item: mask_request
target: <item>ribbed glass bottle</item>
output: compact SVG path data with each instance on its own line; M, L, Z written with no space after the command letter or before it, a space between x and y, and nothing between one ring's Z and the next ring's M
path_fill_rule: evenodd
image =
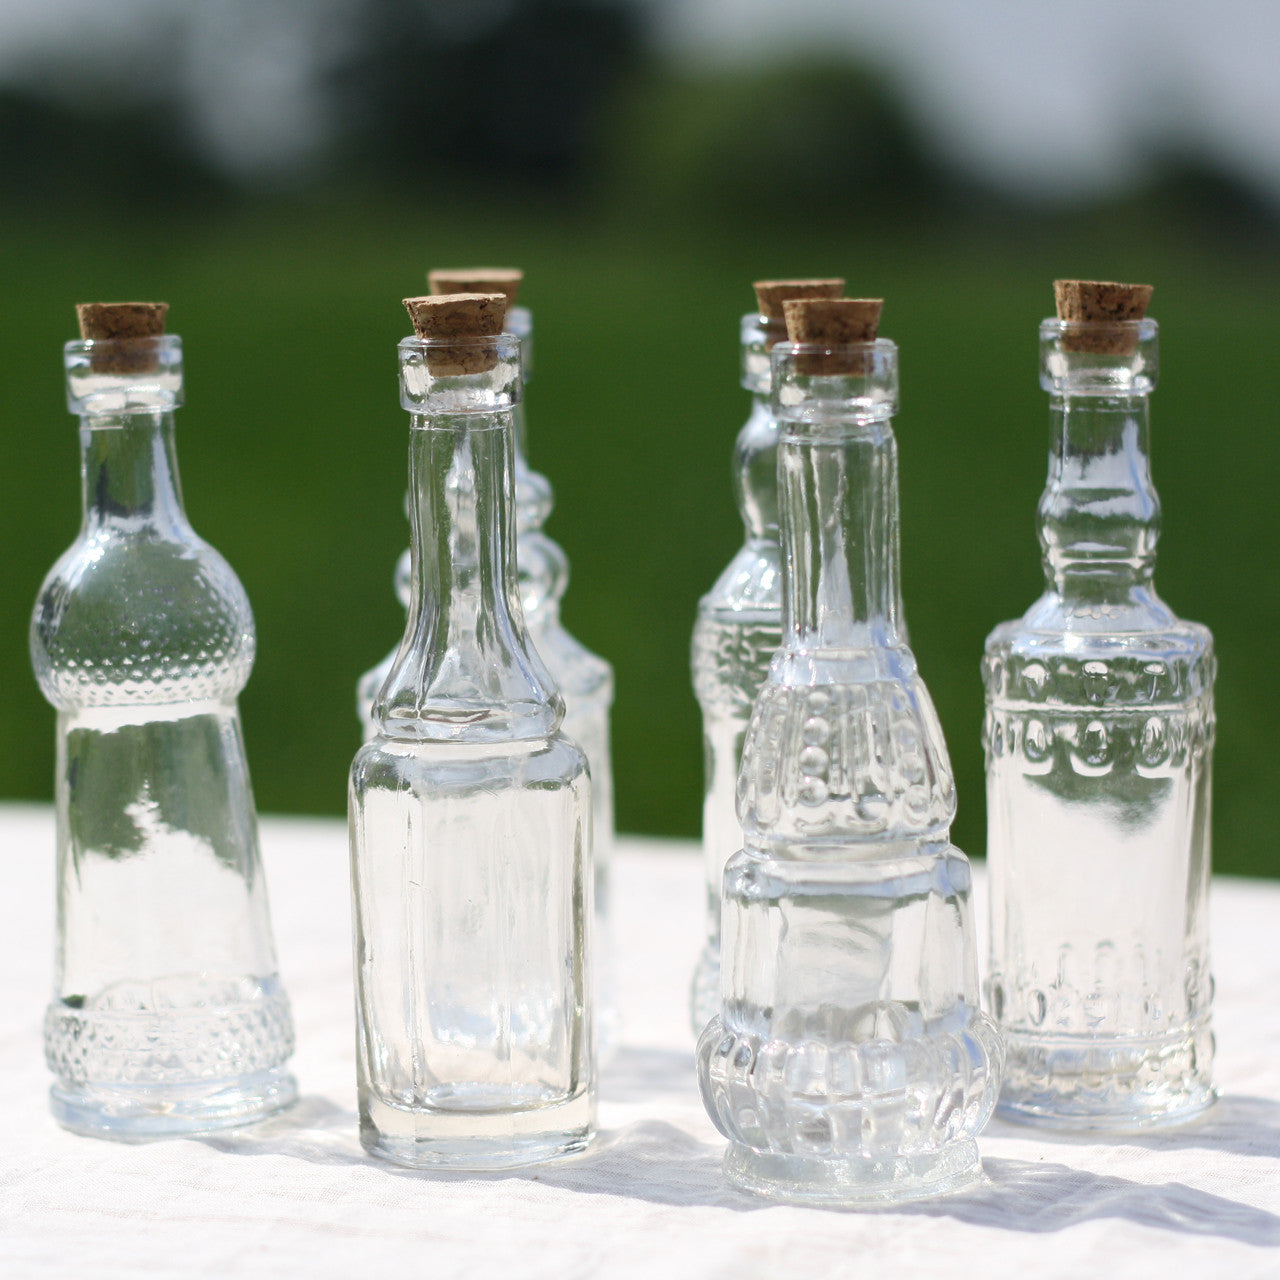
M532 1163L585 1147L594 1125L595 1093L589 954L591 931L590 786L584 753L560 731L564 704L524 628L515 563L512 410L521 393L519 341L507 333L469 339L420 336L400 343L402 402L411 417L412 592L406 635L373 708L378 734L359 751L352 766L350 805L358 1028L358 1087L362 1142L370 1152L404 1165L494 1169ZM449 297L414 302L452 304ZM429 318L416 320L430 336Z
M756 283L757 310L741 317L741 384L752 396L750 415L737 437L733 458L734 489L745 532L745 542L700 602L692 638L691 664L693 689L702 713L705 768L702 837L706 890L706 937L692 981L689 1016L696 1036L719 1009L721 887L726 863L743 845L736 809L736 790L743 743L753 704L781 638L782 600L778 515L777 443L779 427L771 405L770 349L787 335L782 306L787 299L840 296L845 281L834 278L821 280L763 281Z
M51 1097L55 1118L78 1133L129 1139L204 1131L251 1121L292 1102L297 1087L284 1066L294 1047L289 1003L279 982L237 697L249 677L255 646L253 619L242 585L224 559L193 531L182 505L174 444L174 411L182 402L181 339L163 333L163 304L82 307L82 331L123 335L69 343L65 348L69 406L79 416L84 515L80 535L44 580L31 624L31 654L39 686L58 712L56 792L58 863L56 991L45 1020L45 1056L56 1078Z
M1160 513L1148 462L1149 398L1157 376L1157 324L1146 318L1114 321L1054 319L1041 324L1041 378L1051 398L1049 480L1038 511L1047 590L1023 618L997 626L988 639L983 669L987 700L988 861L992 895L989 1007L1006 1034L1010 1059L1000 1108L1014 1118L1069 1128L1129 1129L1183 1120L1213 1101L1207 904L1214 661L1211 635L1203 626L1178 620L1156 593L1152 582Z
M896 445L890 424L897 400L897 353L891 342L831 346L786 343L773 349L774 407L782 426L779 445L784 591L784 639L755 705L743 755L737 803L746 846L730 860L724 876L721 1008L698 1042L699 1078L708 1112L730 1141L725 1172L736 1185L776 1199L852 1206L886 1204L953 1191L980 1176L975 1136L995 1105L1001 1058L999 1036L980 1008L968 861L948 840L956 796L940 726L901 629Z

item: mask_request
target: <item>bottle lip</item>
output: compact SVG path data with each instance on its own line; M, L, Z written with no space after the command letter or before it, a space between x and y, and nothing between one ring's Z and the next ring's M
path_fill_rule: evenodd
M78 339L64 343L64 365L67 378L68 405L70 412L79 416L164 411L179 407L183 402L182 340L177 334L115 339Z
M1157 338L1159 326L1155 319L1147 317L1136 320L1118 320L1096 321L1066 320L1048 316L1039 324L1042 339L1057 338L1082 340L1071 345L1075 350L1086 351L1091 349L1088 340L1092 340L1100 346L1107 343L1116 346L1149 342Z
M521 339L525 339L529 337L532 331L532 314L529 308L519 305L512 305L507 308L504 323L504 331Z
M898 409L898 348L892 340L879 338L872 341L838 344L778 342L771 351L773 378L772 402L775 414L781 419L803 421L813 417L891 417Z
M416 415L490 413L511 409L520 401L522 392L521 337L506 331L493 335L439 338L406 337L398 343L401 407Z
M1051 317L1042 321L1039 328L1042 387L1052 393L1074 395L1142 395L1154 390L1158 378L1158 323L1153 319L1102 321L1063 320Z
M755 394L768 396L771 384L770 348L780 340L786 340L785 321L774 322L755 311L742 314L739 325L741 356L741 371L740 382L743 388Z
M100 366L116 358L123 364L142 362L154 359L164 360L165 356L181 351L182 343L181 336L174 334L162 334L152 336L105 339L77 339L66 342L63 349L68 362L73 355L80 357L95 357L94 363Z
M467 350L518 351L520 335L507 329L498 333L486 335L466 335L426 338L411 334L401 339L398 345L401 350L428 351L446 351L452 348Z
M898 348L892 340L884 338L877 338L871 341L833 344L825 343L796 343L788 341L779 341L773 346L773 351L793 355L811 355L853 353L869 355L882 362L896 357Z

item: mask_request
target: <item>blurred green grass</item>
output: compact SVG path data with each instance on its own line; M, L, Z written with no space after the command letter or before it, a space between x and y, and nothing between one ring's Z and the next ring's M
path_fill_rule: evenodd
M195 527L227 556L247 586L258 619L259 661L241 703L260 809L341 813L347 765L358 741L353 684L392 645L404 625L390 577L408 533L402 512L408 423L397 402L395 344L408 328L399 299L423 290L426 267L483 261L522 266L536 323L535 371L528 402L531 459L557 489L550 529L572 561L565 622L617 669L614 745L620 829L694 836L700 823L701 733L686 669L694 606L741 540L729 482L730 449L748 403L737 383L737 317L749 307L755 277L843 273L853 293L886 297L883 332L902 347L901 463L904 590L912 641L945 728L960 790L956 842L973 854L985 847L978 663L987 630L1027 608L1042 586L1033 514L1044 477L1048 409L1037 382L1036 323L1051 309L1050 279L1063 275L1150 280L1162 329L1163 377L1153 405L1154 471L1166 513L1157 584L1174 609L1213 627L1220 653L1214 862L1220 871L1280 874L1270 836L1280 762L1267 744L1277 710L1275 544L1280 522L1269 488L1279 453L1272 422L1280 332L1274 304L1280 261L1270 240L1238 248L1140 208L1004 222L863 215L806 229L751 218L686 220L643 206L609 215L435 198L427 208L390 199L267 206L152 221L6 218L0 224L7 275L0 409L8 450L0 476L0 795L44 799L51 793L53 724L29 671L25 631L39 581L78 527L77 438L63 400L60 345L74 334L75 301L162 297L186 345L188 406L178 416L178 448L187 507Z

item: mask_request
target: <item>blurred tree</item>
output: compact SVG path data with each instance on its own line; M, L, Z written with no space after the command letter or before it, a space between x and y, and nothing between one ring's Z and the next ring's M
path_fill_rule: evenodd
M89 100L55 101L24 90L0 88L0 148L6 179L0 186L0 207L10 212L70 202L107 208L168 207L203 204L229 195L229 185L192 146L176 105L102 95Z
M806 63L681 76L669 73L649 75L630 98L610 157L626 205L671 206L705 217L779 224L802 217L806 225L834 225L865 215L877 220L947 203L954 186L948 173L927 155L893 93L874 72L846 61Z
M586 176L601 108L626 68L634 63L639 43L639 21L630 5L577 0L403 0L361 0L353 49L331 75L342 118L348 120L345 148L368 171L414 181L441 164L453 172L500 183L515 182L562 189L578 186Z

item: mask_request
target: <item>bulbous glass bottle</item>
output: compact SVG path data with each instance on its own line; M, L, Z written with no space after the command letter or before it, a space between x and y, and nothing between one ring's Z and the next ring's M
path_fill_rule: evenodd
M58 861L56 992L45 1019L45 1055L56 1080L51 1093L54 1116L71 1130L102 1137L139 1138L201 1131L248 1122L292 1102L297 1087L284 1066L293 1049L292 1015L277 973L251 788L236 703L255 657L254 625L245 591L225 560L193 531L182 504L174 448L174 411L183 401L180 338L163 336L72 342L65 347L69 406L80 418L84 516L80 534L47 576L36 603L30 637L33 666L42 691L57 710L56 796Z
M773 348L774 410L782 426L778 449L783 551L783 640L755 705L743 752L737 802L745 843L724 870L721 1007L698 1042L699 1078L707 1111L730 1143L724 1167L731 1182L762 1195L795 1202L855 1206L894 1203L959 1189L981 1173L974 1138L994 1107L1001 1061L1000 1037L979 1008L968 860L948 839L956 798L941 728L903 633L899 586L897 456L890 420L897 401L896 347L884 340L842 348L844 373L812 373L811 356L826 360L831 351L793 343Z
M839 295L845 284L842 279L762 282L756 284L758 309L741 317L741 384L752 396L750 415L736 438L733 459L734 492L745 531L744 543L699 603L691 645L692 684L703 718L704 782L702 838L706 891L706 937L691 984L690 1015L694 1035L699 1034L719 1008L721 889L726 862L742 847L742 833L736 813L736 791L742 748L753 705L782 635L782 584L779 541L777 449L779 429L770 398L772 380L770 349L787 335L781 307L785 299Z
M584 753L560 731L564 705L524 626L515 562L513 409L521 393L518 339L506 333L469 342L413 337L400 343L402 403L411 417L412 587L407 631L372 710L378 733L356 754L351 773L350 806L358 1028L358 1087L362 1143L372 1154L413 1167L502 1168L532 1163L584 1148L594 1126L595 1090L589 955L593 887L590 857L590 785ZM433 361L462 347L485 357L462 373Z
M984 731L988 792L988 862L992 896L989 1006L1007 1038L1009 1064L1000 1106L1012 1118L1069 1128L1128 1129L1179 1121L1199 1112L1213 1100L1208 917L1210 763L1214 732L1212 638L1206 627L1178 620L1156 593L1152 579L1161 511L1148 468L1149 397L1157 378L1157 325L1149 318L1104 324L1053 319L1041 324L1041 379L1052 400L1048 483L1038 510L1047 590L1022 618L998 626L987 640L983 669L987 703Z

